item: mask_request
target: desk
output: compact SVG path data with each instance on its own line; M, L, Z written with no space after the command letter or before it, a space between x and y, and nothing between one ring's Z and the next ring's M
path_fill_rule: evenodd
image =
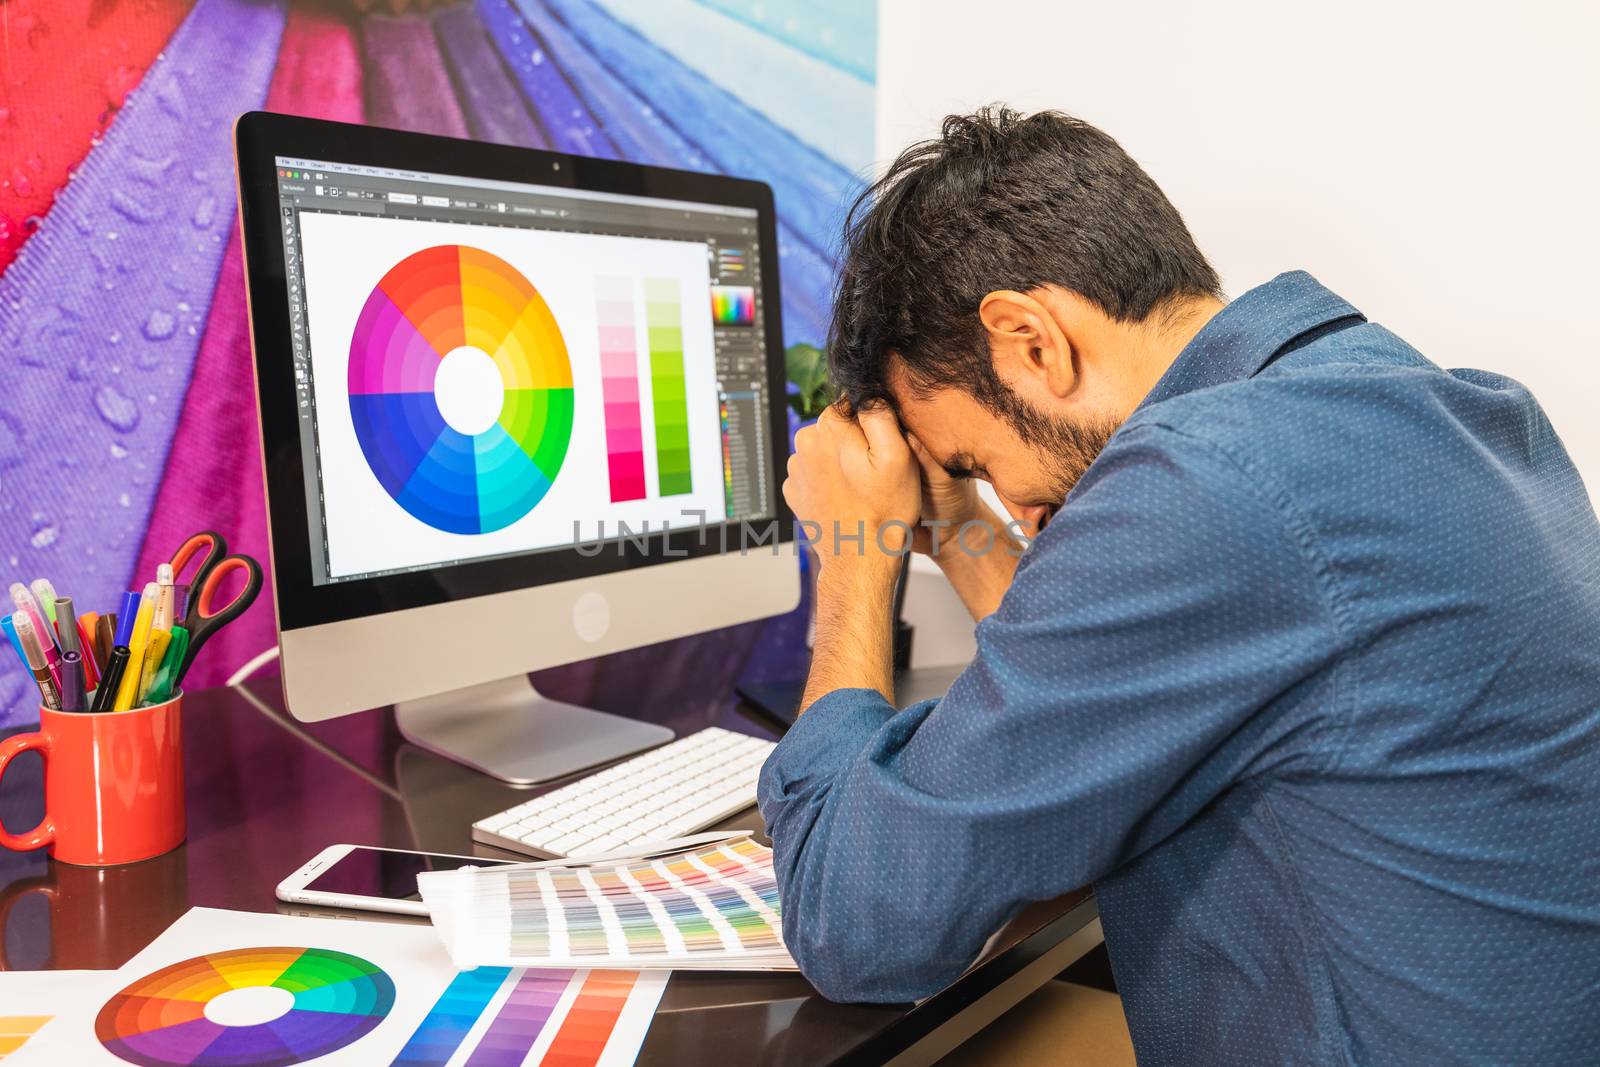
M327 844L350 842L449 853L509 856L470 841L470 822L531 796L411 746L399 736L389 711L371 712L306 727L283 713L276 679L265 679L241 692L223 689L190 693L184 710L189 820L188 842L168 856L119 868L93 870L49 863L43 854L0 853L0 969L111 968L122 964L191 906L310 913L277 903L272 892L278 880ZM638 1061L642 1066L707 1063L815 1064L931 1063L1098 944L1101 935L1093 897L1084 891L1032 908L999 936L983 960L951 987L915 1006L840 1005L824 1000L798 975L679 973L671 979ZM750 649L701 637L534 676L546 695L666 723L681 734L712 725L770 737L773 731L740 710L727 675L745 663ZM40 816L39 762L31 754L16 761L0 794L0 815L12 829L31 827ZM753 808L727 826L760 826Z

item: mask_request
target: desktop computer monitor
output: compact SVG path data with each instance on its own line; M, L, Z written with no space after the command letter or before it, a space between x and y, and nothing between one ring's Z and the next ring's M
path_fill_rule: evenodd
M391 704L411 741L512 782L546 781L671 739L665 728L539 697L526 672L790 611L800 600L793 524L780 495L787 429L774 210L770 188L756 181L254 112L237 121L236 154L284 693L291 714L308 722Z

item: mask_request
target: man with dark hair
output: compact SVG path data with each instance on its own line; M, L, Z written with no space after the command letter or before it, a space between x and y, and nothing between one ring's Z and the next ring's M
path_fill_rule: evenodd
M1287 273L1224 304L1217 278L1163 193L1110 136L1068 116L991 110L946 120L941 138L907 150L852 211L829 350L844 402L798 436L784 495L818 541L817 640L803 713L762 771L761 806L776 850L789 948L824 995L849 1001L924 997L960 975L989 936L1026 905L1092 882L1140 1063L1580 1063L1600 1048L1600 527L1578 474L1532 395L1504 376L1440 368L1303 272ZM977 657L942 700L895 711L890 702L890 593L906 539L937 560L977 620ZM1010 515L1006 522L978 499L972 479L988 480Z

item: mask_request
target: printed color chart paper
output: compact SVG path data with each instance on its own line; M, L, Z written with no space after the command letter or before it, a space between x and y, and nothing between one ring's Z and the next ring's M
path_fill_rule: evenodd
M552 1067L624 1067L635 1060L667 982L668 974L620 971L531 970L487 967L459 973L394 1060L395 1067L515 1067L548 1063Z
M434 930L424 925L342 921L194 908L119 971L0 974L0 1040L0 1049L21 1047L19 1061L169 1067L265 1067L312 1061L320 1066L397 1064L409 1067L495 1067L545 1063L555 1067L626 1067L636 1059L669 976L665 973L483 969L459 973L451 964Z
M782 941L780 903L769 849L747 838L658 858L590 868L473 868L421 874L418 887L457 966L552 967L612 966L647 969L792 970L796 967Z
M115 972L111 971L0 971L0 1059L10 1063L43 1062L63 1024L54 1020L77 1005L90 1000L96 1005L115 988Z

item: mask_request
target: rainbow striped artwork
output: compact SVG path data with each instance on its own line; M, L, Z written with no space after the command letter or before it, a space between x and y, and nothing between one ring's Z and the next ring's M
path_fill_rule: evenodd
M631 280L626 278L597 278L596 283L596 303L610 495L611 502L643 499L646 494L639 377Z
M755 308L755 292L753 287L718 285L711 288L711 300L713 320L717 325L730 326L750 326L754 324Z
M288 0L127 0L90 3L6 0L9 37L0 73L0 425L0 461L7 499L25 502L0 513L5 569L24 582L91 558L71 592L79 604L112 605L136 574L150 574L193 529L217 529L238 550L270 562L230 138L233 118L252 108L759 179L774 187L784 344L823 344L834 275L833 251L842 216L873 162L876 4L873 0L701 0L664 4L603 0L435 0L431 4L293 3ZM492 463L504 457L536 483L532 469L500 443L442 445L429 464L451 473L439 486L398 482L417 441L396 445L400 463L380 459L392 487L434 522L483 528L511 518L530 501L496 485ZM194 688L218 684L274 640L272 613L253 611L220 632L185 682ZM38 700L20 660L0 656L0 726L35 721ZM619 471L619 496L658 490L638 462ZM728 271L743 266L739 249L710 250ZM640 398L650 385L642 335L637 350ZM705 296L685 291L681 307L701 315ZM168 462L176 440L202 461Z
M745 837L655 859L608 867L523 870L470 869L423 874L418 884L457 966L626 966L631 968L794 969L782 939L781 907L769 849Z
M482 534L508 526L533 510L560 472L571 436L574 404L571 366L559 326L542 296L513 266L488 252L465 245L439 245L411 254L388 270L368 295L351 339L348 367L349 402L357 439L374 476L400 507L429 526L457 534ZM469 418L486 411L488 418L462 422L443 393L451 389L492 395L465 397Z
M646 319L648 331L652 397L659 491L661 496L681 495L692 491L687 400L683 352L681 304L678 281L668 278L645 279Z

